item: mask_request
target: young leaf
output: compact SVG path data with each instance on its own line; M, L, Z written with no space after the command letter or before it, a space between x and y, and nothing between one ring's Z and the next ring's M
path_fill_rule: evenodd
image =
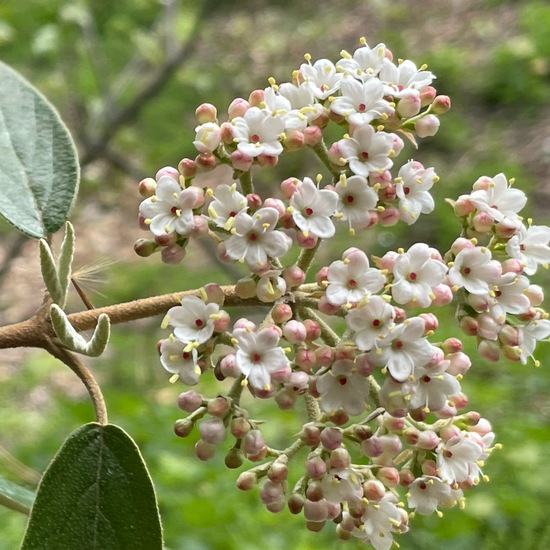
M0 476L0 504L6 507L20 512L26 514L28 514L34 498L34 493L30 490L19 485Z
M66 220L77 194L79 178L79 169L76 150L69 132L54 108L36 89L14 70L0 62L0 147L2 162L0 173L0 214L20 231L32 237L41 238L58 230Z
M23 542L21 550L55 550L63 548L85 548L91 550L122 548L137 550L162 550L162 530L153 485L138 448L131 438L119 426L88 423L71 434L48 467L39 486Z

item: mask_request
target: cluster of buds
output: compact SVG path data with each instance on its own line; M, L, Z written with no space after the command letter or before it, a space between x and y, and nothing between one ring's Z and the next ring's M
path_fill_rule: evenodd
M340 538L357 538L379 550L389 550L395 534L407 532L411 514L441 514L440 509L464 503L464 491L486 478L481 468L494 447L492 427L479 413L465 410L469 403L460 382L472 363L458 338L436 339L439 320L433 310L457 300L459 321L467 333L477 335L482 356L496 358L502 347L506 356L524 361L533 353L536 342L550 335L550 322L541 307L542 290L527 278L550 259L550 228L523 224L517 213L526 201L523 193L509 187L503 175L477 180L472 193L452 203L464 231L445 255L423 242L370 259L358 246L345 249L340 258L310 274L310 267L322 242L336 235L339 221L351 236L378 225L410 224L436 207L429 190L439 180L434 170L410 159L392 175L393 163L404 145L402 136L411 141L434 134L451 102L432 87L434 74L408 60L394 63L390 52L382 43L371 49L365 41L352 55L345 52L337 63L309 58L293 73L291 81L252 92L248 100L236 99L229 107L227 121L219 124L215 107L204 103L197 110L196 159L184 158L176 168L166 167L140 183L140 225L154 236L136 242L136 251L144 257L159 249L165 262L180 262L192 237L214 239L221 261L243 263L250 272L233 286L221 287L214 283L186 293L167 313L162 326L172 330L158 345L161 365L184 385L195 386L203 376L214 376L228 391L211 399L191 389L180 394L177 404L190 415L175 422L175 432L184 438L198 425L197 458L207 460L222 448L228 468L241 468L246 461L257 463L239 474L237 486L244 491L259 485L260 498L269 511L303 513L308 530L318 531L329 521L336 523ZM298 401L306 403L302 428L283 450L266 444L262 422L255 420L248 408L247 394L265 400L272 398L280 409L293 409ZM275 197L254 187L252 169L275 166L280 155L305 149L316 153L331 180L322 186L323 177L291 176L280 183ZM231 166L233 178L210 187L199 184L204 171L212 182L217 166ZM252 308L250 316L231 319L231 307ZM326 144L337 128L341 137Z

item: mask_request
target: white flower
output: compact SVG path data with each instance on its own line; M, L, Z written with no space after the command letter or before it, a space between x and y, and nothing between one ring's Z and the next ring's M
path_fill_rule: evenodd
M469 479L473 480L470 476L476 477L479 471L479 467L477 461L481 459L483 448L466 432L462 432L452 437L445 442L441 442L436 449L436 456L437 472L440 478L445 482L451 483L456 482L460 483Z
M194 348L190 351L186 351L186 344L177 339L172 335L167 339L163 340L160 347L160 360L163 367L170 373L178 374L183 383L190 385L194 385L197 383L201 373L201 369L196 362L196 349Z
M289 369L289 362L283 349L278 346L279 338L278 332L271 327L267 327L255 332L242 328L234 329L233 334L236 347L236 363L238 368L255 390L269 390L271 386L271 375Z
M504 282L500 282L497 287L493 289L495 299L497 303L506 313L517 314L525 313L530 307L530 302L528 297L525 293L530 284L529 278L520 275Z
M342 409L351 415L358 415L365 411L366 400L368 399L370 385L366 378L354 372L354 362L350 359L339 359L334 362L329 371L319 377L316 384L317 389L321 396L320 403L321 409L326 412L333 412Z
M291 212L295 223L306 235L311 234L320 238L331 238L335 233L335 227L330 217L335 213L338 200L338 194L334 191L325 189L319 190L310 178L305 177L302 183L295 191L290 199Z
M410 225L416 222L420 214L426 214L432 212L434 208L434 201L429 191L432 187L439 179L433 168L424 168L421 164L416 161L410 161L402 166L395 181L396 185L396 193L399 200L398 206L401 215L401 219Z
M383 98L384 94L384 88L381 82L376 78L371 78L364 82L361 82L350 76L344 76L341 81L340 86L342 95L334 98L330 106L331 111L344 117L354 124L358 125L364 122L370 123L373 119L378 119L385 115L389 115L393 113L393 109L387 100Z
M410 409L425 408L431 411L441 410L445 407L448 397L459 393L461 389L461 385L455 377L445 372L450 362L447 360L443 360L434 368L419 367L415 369L414 374L416 380L414 390L409 402Z
M450 485L433 476L422 476L415 479L409 487L407 495L409 507L414 508L417 513L424 515L428 515L436 511L439 506L447 504L452 497L452 489Z
M284 131L301 131L307 126L308 118L298 109L293 109L289 100L284 96L276 92L273 87L269 87L264 90L264 99L265 107L271 111L273 116L280 117L284 123Z
M202 153L210 153L216 150L221 142L221 130L217 123L211 122L207 122L195 128L196 135L193 143L197 150Z
M539 263L547 268L550 261L550 247L548 244L550 240L550 227L544 226L534 226L532 225L527 228L522 223L516 234L510 238L506 245L506 251L511 257L520 259L525 265L524 271L528 275L533 275L536 271Z
M430 249L426 243L417 243L409 248L407 252L399 255L395 261L393 268L394 279L391 289L394 300L399 304L406 304L411 303L424 308L429 306L434 298L433 288L443 282L448 268L443 262L432 258Z
M386 56L386 48L384 44L380 43L371 49L366 43L363 46L355 50L352 57L346 52L342 52L343 58L339 60L336 66L338 70L352 75L363 80L370 78L378 73Z
M206 303L196 296L191 295L182 297L181 306L175 306L169 309L162 325L171 325L174 329L174 336L179 340L185 344L201 344L206 342L212 337L214 330L214 321L217 317L219 310L219 306L215 303ZM192 347L187 346L189 351Z
M366 122L356 127L351 137L345 138L338 142L339 149L342 156L349 165L354 174L366 177L372 172L381 172L390 168L393 164L391 158L394 154L393 148L394 142L392 135L382 131L376 132L370 123Z
M349 467L345 469L332 469L325 475L321 481L321 487L324 498L328 501L335 504L340 504L345 502L353 506L359 503L363 497L362 476Z
M527 197L523 191L509 186L507 179L503 173L499 173L489 181L487 188L477 189L470 194L470 202L480 211L488 213L496 222L501 222L506 221L517 227L520 227L520 219L517 213L526 205Z
M342 260L332 262L328 268L327 275L328 285L326 291L326 296L327 300L330 304L338 306L356 303L365 297L382 289L387 280L380 270L370 267L368 259L365 253L358 249L353 249L348 253L344 253Z
M349 328L355 333L354 338L356 344L359 349L363 351L367 351L372 349L377 341L387 335L390 330L394 325L395 311L381 296L373 295L368 298L356 308L350 310L346 316L346 322Z
M246 262L250 269L257 271L263 270L268 265L268 257L275 258L281 258L290 248L293 241L283 232L275 229L279 216L277 210L271 207L265 207L258 210L252 215L242 211L236 215L233 222L232 235L225 243L227 256L232 259Z
M413 62L409 60L402 61L398 66L394 65L388 58L384 58L378 76L382 82L386 83L386 93L392 95L399 97L400 93L403 89L410 88L421 90L426 86L430 85L435 78L432 72L421 69L419 70Z
M368 180L365 177L356 175L348 178L341 177L339 181L335 186L335 190L339 197L337 208L341 220L348 221L350 228L363 228L369 226L371 219L370 212L376 209L378 198L377 192L368 184Z
M550 320L546 319L535 319L523 327L518 327L520 332L520 340L521 344L519 348L520 354L520 359L523 364L526 364L528 358L532 356L535 349L537 341L546 340L550 335Z
M221 184L216 187L213 193L213 199L208 208L208 213L216 226L224 228L228 230L232 227L233 221L236 215L246 210L248 206L246 198L236 190L236 184L229 185Z
M312 91L316 98L321 99L325 99L336 92L339 88L341 78L342 74L337 72L333 63L326 59L321 59L316 61L313 65L307 63L300 65L300 72L305 83Z
M407 381L416 368L426 365L432 358L434 354L434 348L423 336L425 329L424 320L418 317L413 317L398 325L394 325L386 336L376 342L377 349L369 352L369 359L378 366L386 366L391 376L399 382Z
M468 292L478 295L483 295L489 293L491 285L498 282L502 274L502 268L500 263L492 258L490 250L484 247L464 248L457 254L448 274L448 279L450 284L459 288L464 287Z
M283 148L280 142L281 135L284 130L284 121L279 117L274 117L269 110L256 107L251 107L245 112L243 117L236 117L231 120L231 130L239 151L250 157L255 157L261 154L272 156L277 156L282 153Z
M291 83L281 83L278 89L280 95L288 99L292 108L291 114L298 110L301 115L306 117L307 121L313 120L325 112L325 108L321 103L317 103L311 86L306 83L302 83L297 86Z
M174 233L184 236L192 232L194 228L194 221L192 209L196 207L202 196L202 189L195 187L190 187L182 190L178 182L170 176L164 175L159 178L154 195L144 200L141 204L139 209L154 236L159 236Z

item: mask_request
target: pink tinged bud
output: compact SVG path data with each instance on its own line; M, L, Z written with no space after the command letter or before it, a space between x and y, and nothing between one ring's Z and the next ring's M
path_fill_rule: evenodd
M396 468L390 467L383 467L378 470L377 476L376 474L377 479L383 483L385 487L394 488L398 485L400 480L399 476L399 472Z
M191 420L185 419L178 419L174 424L174 433L179 437L187 437L191 432L195 424Z
M275 323L282 324L292 319L293 313L291 307L285 303L281 303L273 307L272 312L272 318Z
M342 443L343 437L343 433L342 429L335 427L327 427L321 431L321 443L326 450L330 451L335 449L339 447Z
M502 269L503 273L507 273L512 272L512 273L521 274L525 267L523 262L517 258L510 258L502 262Z
M402 431L403 440L409 445L416 445L419 439L420 435L420 434L419 430L413 427L409 427Z
M199 171L205 172L210 171L216 168L218 162L215 156L211 153L206 152L204 153L200 153L195 159L196 164Z
M198 459L204 461L209 460L214 457L216 449L216 445L205 441L200 438L195 445L195 453Z
M361 375L367 377L371 375L377 367L371 363L367 354L362 354L357 356L355 362L356 372Z
M308 482L308 485L306 491L306 499L316 502L324 499L324 495L321 483L322 482L313 480Z
M404 309L396 306L393 307L395 315L394 320L396 322L400 322L404 321L407 317L406 313Z
M521 334L518 328L510 325L506 324L500 330L498 334L498 338L502 344L509 346L519 346L521 343Z
M483 339L478 344L478 353L484 358L490 361L498 361L500 357L500 345L496 342Z
M134 250L136 254L142 257L148 257L152 255L159 247L157 243L153 240L147 239L142 238L137 240L134 244Z
M457 408L449 402L444 406L444 407L436 411L432 411L438 418L443 419L451 419L457 415Z
M273 156L265 154L261 154L256 157L256 158L258 165L262 167L273 167L277 165L279 158L278 156Z
M299 438L303 441L305 445L312 447L316 447L320 442L320 429L316 426L311 423L309 424L305 424L299 434Z
M326 315L335 315L340 312L341 306L332 304L327 300L325 296L322 296L318 302L318 308L320 312Z
M172 234L156 235L154 238L155 242L161 247L168 247L176 245L177 240L178 238L176 234L174 233L170 233Z
M239 171L248 172L253 164L254 158L247 155L238 150L236 150L231 153L230 158L231 160L231 164L234 169Z
M303 141L305 145L310 146L314 146L321 142L323 135L321 128L317 125L312 125L305 128L302 133L303 135Z
M155 178L157 181L163 176L167 175L176 180L177 181L179 181L179 171L175 168L170 166L166 166L158 170L155 176Z
M447 373L453 376L463 375L467 372L471 365L471 359L464 353L460 351L454 353L446 355L446 359L450 362L446 370Z
M412 484L415 479L415 477L411 470L407 469L403 469L399 472L400 480L400 485L404 487L407 487Z
M307 236L301 231L296 231L296 241L299 246L306 249L310 249L316 246L318 241L318 237L309 232Z
M474 336L478 334L479 328L479 324L475 318L468 316L466 316L461 319L459 324L461 329L466 335L470 336Z
M294 362L299 368L305 372L311 372L312 368L316 365L316 360L315 353L312 349L306 348L301 348L296 351Z
M185 258L186 252L181 246L177 245L171 245L173 246L166 247L161 250L161 258L164 263L173 265L178 264Z
M334 142L328 150L327 155L330 162L338 166L345 166L346 162L339 147L339 142Z
M245 491L252 489L256 484L258 480L256 474L250 471L246 471L241 473L238 478L236 484L239 489Z
M215 106L211 104L207 103L203 103L197 107L195 113L198 123L203 124L209 122L217 122L217 110Z
M304 504L303 512L305 519L309 522L315 523L324 522L328 516L328 512L327 501L324 499L317 501L306 500Z
M306 276L304 271L296 265L292 265L283 270L282 275L287 284L289 288L296 288L304 282Z
M315 454L307 458L305 462L305 466L306 474L312 479L318 479L323 478L327 471L327 466L324 460L319 456L319 455Z
M315 277L316 281L319 286L323 286L322 284L323 282L328 280L328 266L324 266L317 272Z
M306 338L306 328L303 323L293 319L284 324L282 329L284 338L291 344L295 344L304 342Z
M434 314L430 313L422 313L418 316L423 319L425 323L425 332L431 331L435 331L438 327L438 320L437 318Z
M221 139L225 144L229 145L233 143L234 136L233 135L233 128L231 124L227 122L225 122L220 125L220 135Z
M532 320L536 318L538 318L538 314L537 310L532 307L530 307L527 311L517 316L519 320L523 322L527 322Z
M263 451L266 447L262 432L257 429L253 429L248 432L243 439L243 444L242 449L244 453L248 456L249 455L254 456Z
M243 116L250 106L249 102L242 98L236 98L230 103L228 110L228 114L230 119Z
M468 404L468 399L466 395L461 392L457 394L449 397L450 404L451 402L457 410L465 408Z
M453 354L462 350L463 349L463 345L460 339L454 337L450 337L445 340L442 344L441 348L445 354Z
M372 430L369 426L356 424L352 428L352 432L355 438L359 441L364 441L372 437Z
M544 294L543 290L540 286L535 284L531 284L524 292L524 293L528 298L531 306L536 307L541 305L544 300Z
M179 408L185 411L190 413L196 411L202 404L203 399L201 395L195 391L191 390L184 392L180 393L177 399L177 404Z
M248 101L251 107L252 106L261 107L265 97L265 93L263 89L256 89L251 92L249 96Z
M318 322L310 319L306 319L303 321L306 331L306 340L313 341L320 337L321 333L321 329Z
M138 224L141 230L148 231L149 231L150 228L146 221L147 218L140 213L138 213Z
M193 218L193 230L192 236L199 238L207 236L209 233L208 220L204 216L200 215L194 215Z
M440 430L439 434L443 441L446 442L451 439L451 438L456 437L461 435L461 431L459 427L455 425L447 425L449 426L445 426Z
M291 409L295 406L297 394L291 390L287 388L283 388L276 393L274 398L277 405L281 410L287 410Z
M251 427L249 422L246 418L242 417L234 417L231 421L229 425L230 431L233 436L238 439L242 438L250 431Z
M203 289L206 294L206 303L216 303L217 305L222 306L225 299L225 295L221 286L217 283L208 283L203 286Z
M484 212L478 212L472 219L473 226L476 231L480 233L486 233L491 231L494 225L494 221L492 217L488 213Z
M429 114L416 121L414 126L416 134L421 138L433 136L436 134L439 128L440 124L438 117Z
M400 417L396 418L386 413L383 418L383 424L386 429L391 432L397 432L403 430L405 423L405 419Z
M363 485L363 490L365 498L369 500L378 500L382 498L386 493L386 489L384 485L381 481L375 480L367 480Z
M468 427L468 431L474 432L478 434L482 437L492 432L492 427L489 421L485 418L481 418L479 414L472 410L469 414L474 415L475 413L478 417L478 421L470 426Z
M222 358L219 363L220 371L224 378L237 378L240 376L241 372L237 365L236 360L235 354L231 353Z
M499 222L495 224L495 235L500 238L504 239L508 239L515 235L517 231L517 227L512 223L508 223L504 222Z
M414 116L420 112L421 104L421 97L419 91L411 88L403 91L397 104L396 110L398 114L402 117L408 118Z
M504 355L508 360L515 361L520 361L521 359L521 353L520 348L513 346L513 347L506 345L502 346L502 351Z
M430 430L423 430L425 431L419 432L418 439L416 446L420 449L426 450L430 450L435 449L440 442L441 441L438 435L434 431Z
M270 504L281 500L284 496L284 489L281 483L274 482L270 479L266 479L262 485L259 492L260 498L265 505Z
M298 493L294 493L289 497L288 502L288 506L290 513L296 515L300 513L304 507L305 501L304 497Z
M217 397L212 399L208 402L207 409L208 414L212 416L220 418L224 418L227 414L229 410L230 406L229 400L222 396Z
M397 193L396 188L396 186L392 184L386 184L385 187L381 188L379 191L379 196L380 200L385 201L390 201L395 199Z
M384 451L383 443L378 436L374 436L366 440L361 443L361 447L363 454L368 457L373 458L380 456Z
M231 448L226 455L224 459L224 462L227 468L232 469L238 468L243 465L244 460L244 456L240 450L236 448Z
M440 95L435 98L433 102L431 111L435 114L442 114L450 110L451 106L451 101L449 97L445 95Z
M465 249L470 249L475 247L475 244L469 239L462 237L458 237L453 243L451 247L451 251L455 256L461 251Z
M349 417L348 413L341 409L337 410L337 411L327 414L327 420L336 425L337 426L342 426L349 421Z
M349 453L346 448L342 447L333 450L330 454L329 461L331 468L338 469L345 469L349 467L351 463L351 458Z
M384 210L378 214L378 223L384 227L390 227L396 225L400 218L400 213L398 209L392 206L386 206Z
M420 92L421 106L424 107L431 104L436 96L437 93L435 88L431 86L424 86Z
M469 195L461 195L458 199L453 205L454 210L456 215L460 217L466 216L475 210L475 207L472 202Z
M293 177L291 177L286 179L280 184L280 188L284 196L288 199L290 199L298 187L301 186L301 181Z
M235 292L238 297L244 299L252 298L256 296L256 281L250 277L246 277L238 280L235 286Z
M156 188L156 181L152 178L148 177L150 178L146 178L140 182L138 187L139 193L143 198L148 198L155 194Z
M298 130L294 130L287 133L285 139L281 142L287 151L294 151L298 150L304 146L305 142L304 134Z
M433 476L437 476L437 467L436 463L432 460L426 460L426 461L422 463L421 468L422 466L422 472L424 475Z
M225 427L222 418L208 418L210 419L203 420L199 426L199 430L204 441L213 445L218 444L224 441L226 436Z
M327 345L321 345L315 350L316 364L319 366L326 366L324 367L330 366L334 362L335 356L334 349Z
M180 161L178 165L178 169L181 174L185 180L190 180L194 178L196 174L197 170L197 164L193 159L185 158Z

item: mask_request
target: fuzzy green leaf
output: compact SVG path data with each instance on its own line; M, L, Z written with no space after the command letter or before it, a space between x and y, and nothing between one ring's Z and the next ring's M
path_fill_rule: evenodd
M79 169L76 150L69 132L52 105L29 83L7 65L0 63L0 154L2 161L0 165L0 214L20 231L32 237L41 238L58 230L65 222L76 197L79 179Z
M28 514L34 498L34 493L30 490L19 485L0 476L0 504L13 510Z
M48 467L39 486L23 542L21 550L52 550L75 548L90 550L128 549L137 550L161 550L163 545L160 520L153 485L138 448L131 438L119 426L88 423L71 434Z

